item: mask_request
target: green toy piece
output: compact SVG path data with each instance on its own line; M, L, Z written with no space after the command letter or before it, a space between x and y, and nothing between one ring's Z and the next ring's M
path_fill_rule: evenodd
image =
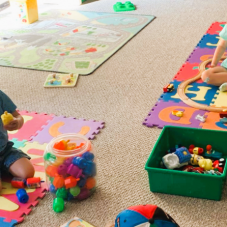
M51 152L50 154L49 152L44 155L44 160L47 161L55 161L56 157L56 156L51 154Z
M61 198L55 198L53 202L53 210L58 213L63 211L64 209L64 200Z
M126 1L128 2L124 2L126 3L124 4L120 2L117 2L113 7L114 11L117 12L126 11L130 11L135 10L135 5L133 4L129 1Z
M68 194L68 191L64 188L59 188L56 193L56 196L59 198L66 199Z

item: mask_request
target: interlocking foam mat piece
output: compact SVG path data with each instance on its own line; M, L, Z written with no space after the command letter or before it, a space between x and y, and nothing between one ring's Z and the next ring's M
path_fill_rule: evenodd
M149 127L157 126L158 128L162 128L166 125L172 125L176 126L200 128L220 130L227 130L227 126L219 121L220 118L218 113L213 113L193 108L183 103L177 94L177 87L181 82L197 75L199 71L199 65L208 59L212 59L219 38L219 34L225 24L224 22L214 22L207 31L191 54L175 76L171 82L175 88L173 92L167 93L163 93L144 121L143 124ZM206 84L201 80L199 80L187 86L185 94L194 101L211 106L222 107L227 107L227 92L220 92L218 87ZM179 110L183 111L183 117L172 116L172 110ZM207 120L203 123L196 119L195 118L197 114L203 115Z
M89 139L94 139L95 135L104 127L104 122L91 120L79 119L71 117L58 116L32 112L23 111L19 111L24 118L24 125L21 130L9 132L9 139L14 142L14 147L21 149L30 156L36 172L34 177L41 177L42 180L45 180L43 156L47 143L54 137L63 133L81 133ZM36 206L38 203L38 198L43 198L47 189L46 184L42 182L42 187L35 189L26 189L29 195L29 199L28 203L24 204L19 203L15 194L17 189L11 187L10 178L3 179L3 189L0 198L0 227L7 227L14 226L14 224L22 222L24 219L23 215L28 215L31 211L32 206Z
M145 15L91 12L79 11L72 11L54 10L40 14L39 21L29 25L22 25L8 22L14 17L0 15L0 42L0 65L6 66L33 69L69 73L76 73L82 75L90 74L149 23L156 17Z

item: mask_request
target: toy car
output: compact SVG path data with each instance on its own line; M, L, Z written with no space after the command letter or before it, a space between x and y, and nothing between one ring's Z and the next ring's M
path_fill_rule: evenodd
M163 92L165 93L168 92L172 92L174 89L174 85L173 84L169 84L163 88Z

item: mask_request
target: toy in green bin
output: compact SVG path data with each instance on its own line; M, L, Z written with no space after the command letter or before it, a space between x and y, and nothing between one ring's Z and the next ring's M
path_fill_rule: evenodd
M162 227L179 227L179 226L170 215L165 212L160 208L158 206L154 205L146 204L148 205L141 205L129 207L118 214L115 220L115 224L114 224L109 227Z
M59 212L63 211L64 207L64 200L73 200L71 199L83 200L89 197L95 191L96 187L96 168L95 157L93 147L90 141L85 137L79 134L63 134L53 139L47 146L44 156L45 169L49 191L54 194L57 198L54 199L53 209L55 212Z

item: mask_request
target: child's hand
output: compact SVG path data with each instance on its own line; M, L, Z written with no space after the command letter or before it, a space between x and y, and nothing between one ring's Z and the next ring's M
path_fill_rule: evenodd
M5 129L9 131L11 131L18 130L20 127L20 123L18 119L16 118L14 118L10 123L4 126Z

